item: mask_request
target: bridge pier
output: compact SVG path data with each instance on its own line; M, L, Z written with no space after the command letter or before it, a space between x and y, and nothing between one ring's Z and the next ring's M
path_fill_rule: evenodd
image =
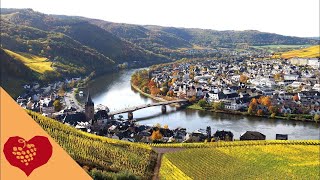
M132 120L133 118L133 112L128 112L128 120Z
M162 105L161 108L162 114L165 114L166 112L166 105Z

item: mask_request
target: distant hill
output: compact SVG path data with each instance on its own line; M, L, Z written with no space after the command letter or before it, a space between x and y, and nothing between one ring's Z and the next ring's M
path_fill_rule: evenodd
M134 43L137 43L141 46L147 48L164 48L173 49L190 47L195 46L215 48L218 47L234 47L238 44L246 43L251 46L274 45L286 44L289 45L317 44L317 40L313 39L279 35L278 34L262 32L254 30L238 31L219 31L207 29L189 28L183 28L167 27L147 25L146 26L138 25L114 23L100 20L93 20L87 19L88 21L101 27L118 36Z
M313 46L306 48L296 50L285 52L284 51L281 55L281 58L287 59L295 57L308 58L320 58L320 45L316 45L318 46Z
M174 34L159 30L150 30L143 26L137 25L125 24L117 23L113 23L100 20L96 20L86 19L91 23L97 25L102 28L112 33L121 38L125 39L142 47L150 50L157 51L160 49L168 49L187 48L191 48L193 45L186 40L175 35Z

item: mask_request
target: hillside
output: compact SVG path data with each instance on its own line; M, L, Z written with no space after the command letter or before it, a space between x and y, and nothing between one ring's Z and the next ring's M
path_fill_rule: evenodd
M84 45L64 34L60 33L45 31L32 27L22 25L18 25L2 19L1 26L1 44L3 48L16 52L27 53L47 58L49 62L54 62L55 71L60 74L65 75L86 74L95 71L102 72L110 70L114 63L114 61L93 49ZM105 69L98 68L102 66L108 67Z
M67 151L70 156L80 165L86 169L91 176L97 175L97 171L100 174L104 174L104 178L114 179L114 177L128 179L128 176L122 177L129 174L131 178L134 177L139 177L145 179L150 179L153 174L153 170L156 159L156 155L148 145L138 144L116 140L91 134L78 130L49 118L43 117L42 115L29 111L28 110L29 115L63 148ZM98 169L91 171L94 168Z
M233 47L237 44L246 43L253 46L261 45L284 44L307 44L309 43L314 44L318 41L309 39L296 37L287 36L271 33L262 32L254 30L236 31L231 30L225 31L220 31L205 29L201 29L193 28L189 29L185 28L163 27L159 26L147 26L145 27L151 30L159 30L173 34L191 43L206 47L213 47L217 46L228 47Z
M261 144L250 144L250 142L240 142L243 144L239 146L230 142L227 146L212 148L197 148L184 150L176 152L168 153L163 156L160 172L160 177L164 179L288 179L318 179L319 177L320 164L319 159L319 141L310 142L304 141L299 142L293 142L289 144L273 144L271 143L267 145Z
M295 50L290 51L281 53L281 58L286 59L293 58L293 57L310 58L320 58L320 45L316 45L318 46L313 46L306 48Z
M97 73L110 71L118 64L126 62L135 67L141 67L168 61L166 57L153 53L131 43L123 40L103 29L97 26L91 24L79 18L64 16L58 16L48 15L36 12L30 9L1 9L2 28L1 26L2 36L2 47L13 51L24 52L28 52L46 57L52 61L58 61L55 64L57 70L63 74L87 74L93 71L97 71Z
M160 50L167 50L172 49L174 50L180 48L192 48L192 44L185 40L181 38L170 33L158 30L150 30L142 26L136 25L127 24L113 23L100 20L94 20L86 19L91 23L97 25L102 28L121 38L125 39L146 49L152 50L153 51L160 52Z
M142 66L153 64L158 62L164 62L169 60L165 57L149 52L144 49L129 42L121 40L121 39L107 31L95 25L91 24L79 17L64 16L50 15L43 14L29 9L24 9L22 10L4 10L2 17L6 20L15 24L24 26L33 27L41 30L50 32L61 33L84 45L93 49L107 57L113 60L117 64L125 62L134 65L133 61L137 61Z
M21 61L17 60L4 50L4 49L0 48L0 56L1 78L1 87L3 87L6 91L10 93L11 96L16 97L21 94L22 90L22 85L26 83L32 82L32 81L37 79L39 74L33 71L29 68Z

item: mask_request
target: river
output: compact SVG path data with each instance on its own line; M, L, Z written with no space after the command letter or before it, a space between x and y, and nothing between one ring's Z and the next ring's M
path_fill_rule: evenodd
M288 139L319 139L320 135L320 129L318 124L311 122L306 122L282 120L274 120L265 118L251 117L246 117L238 115L234 115L208 112L189 109L176 110L176 107L167 107L167 114L161 114L161 106L157 107L150 107L133 112L134 119L137 119L139 124L153 125L160 123L163 127L166 123L170 129L181 127L187 128L188 133L200 128L204 129L208 126L211 126L213 133L217 130L228 130L233 132L235 139L239 139L240 135L246 131L258 131L266 135L266 139L275 139L276 134L288 134ZM130 77L135 70L127 70L108 74L97 78L91 81L88 87L95 105L102 104L107 106L111 111L133 106L155 102L154 100L144 97L130 87ZM127 118L127 114L123 114L124 118Z

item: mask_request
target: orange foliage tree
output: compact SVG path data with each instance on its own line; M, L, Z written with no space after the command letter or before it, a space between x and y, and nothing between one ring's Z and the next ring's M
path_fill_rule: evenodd
M257 112L258 117L259 116L262 116L263 114L263 110L259 109Z
M299 97L297 93L296 95L295 95L292 97L294 101L299 101Z
M251 99L251 101L249 105L249 108L252 108L252 110L256 110L258 102L256 98L252 98L254 99Z
M163 135L161 134L160 130L156 130L155 132L155 129L152 133L151 138L153 141L162 139Z
M156 83L152 80L150 80L148 84L148 87L151 88L156 87Z
M271 98L268 96L261 96L258 101L259 103L263 105L268 107L271 106Z
M151 95L157 95L161 92L159 88L155 87L151 87L150 90Z
M240 76L240 80L239 78L240 82L245 83L247 83L248 78L249 79L246 75L242 74Z
M173 97L174 93L173 90L171 90L167 92L167 96Z
M275 113L275 115L278 111L278 108L275 106L269 106L268 109L271 114Z

